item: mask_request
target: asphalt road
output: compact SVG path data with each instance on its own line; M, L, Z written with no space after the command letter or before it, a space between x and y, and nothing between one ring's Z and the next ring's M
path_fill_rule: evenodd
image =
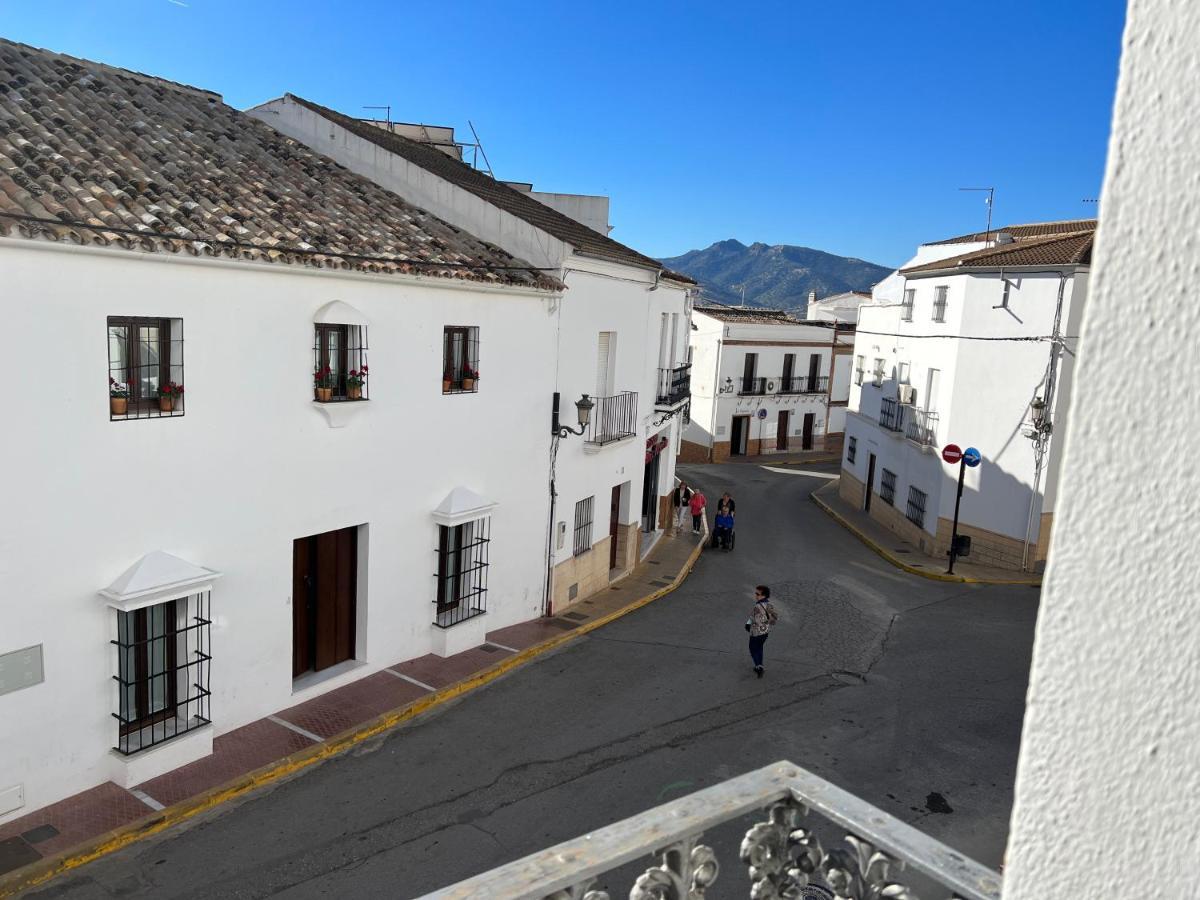
M809 502L820 477L747 465L681 467L683 476L704 485L712 501L727 487L738 501L737 548L730 553L706 551L681 589L411 724L250 797L60 877L28 896L42 898L413 897L781 758L802 765L993 868L1002 863L1039 594L1029 587L974 586L930 581L891 568ZM769 583L782 618L766 644L766 678L754 678L743 628L755 582ZM708 834L723 868L711 898L746 897L747 881L736 852L749 818ZM624 895L646 859L606 878L614 897Z

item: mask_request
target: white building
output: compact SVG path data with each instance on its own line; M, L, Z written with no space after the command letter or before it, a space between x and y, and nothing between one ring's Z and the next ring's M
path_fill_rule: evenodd
M691 332L692 406L679 458L685 462L725 462L729 457L838 448L849 390L853 328L829 322L808 323L771 309L712 306L694 307Z
M830 321L853 324L857 322L859 307L872 302L872 294L868 291L849 291L818 298L815 291L809 293L805 316L807 321Z
M972 561L1009 568L1033 568L1046 558L1060 458L1052 428L1059 428L1070 397L1076 334L1085 296L1095 221L1082 220L1013 226L924 245L910 263L876 287L875 303L860 308L840 494L924 551L940 559L948 552L957 491L958 467L943 464L939 451L948 443L980 450L983 464L966 472L958 532L970 536Z
M568 288L553 312L557 391L561 394L564 423L575 422L573 403L584 393L594 398L593 425L582 438L569 436L555 446L553 530L549 537L553 562L552 606L555 611L608 587L610 581L628 572L667 523L684 408L688 400L687 334L690 279L664 270L660 264L571 218L564 213L429 146L288 94L248 110L250 114L462 229L499 246L561 280Z

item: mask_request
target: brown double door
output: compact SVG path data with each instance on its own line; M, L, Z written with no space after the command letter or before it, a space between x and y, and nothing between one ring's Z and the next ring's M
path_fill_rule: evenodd
M357 528L352 527L294 540L293 556L293 678L311 671L319 671L354 657L355 635L355 605L357 574Z
M786 451L788 447L789 411L785 410L778 411L777 434L777 450L782 451Z

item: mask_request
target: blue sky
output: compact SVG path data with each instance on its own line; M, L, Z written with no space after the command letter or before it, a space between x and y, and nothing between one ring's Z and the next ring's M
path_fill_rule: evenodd
M0 32L4 37L213 89L240 109L289 91L354 115L370 115L362 106L391 103L394 119L465 126L473 120L498 177L535 182L537 189L611 195L613 236L653 256L673 255L723 239L799 244L890 265L904 261L917 243L983 227L987 210L979 194L959 193L960 186L996 186L995 224L1093 216L1103 173L1124 16L1122 0L1010 0L1004 4L929 1L891 2L667 3L271 2L220 0L136 0L33 2L0 0Z

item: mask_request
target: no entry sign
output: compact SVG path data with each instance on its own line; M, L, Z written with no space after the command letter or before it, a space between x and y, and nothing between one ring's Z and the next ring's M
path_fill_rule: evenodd
M957 445L952 443L945 446L942 451L942 457L945 462L951 464L959 463L963 455L961 448Z

